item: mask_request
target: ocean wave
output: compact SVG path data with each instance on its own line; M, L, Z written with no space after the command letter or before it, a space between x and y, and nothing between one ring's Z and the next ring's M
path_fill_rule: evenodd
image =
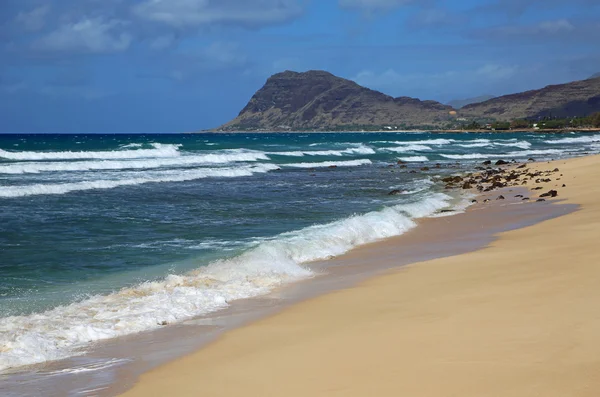
M270 155L287 156L295 157L312 156L340 156L358 154L368 155L371 154L375 154L375 151L371 148L363 145L359 145L361 146L339 150L333 150L311 151L296 151L274 152L266 152Z
M594 135L592 136L584 136L573 138L566 138L550 140L546 140L543 142L550 144L580 144L600 142L600 135Z
M183 275L171 275L160 281L148 282L107 295L100 295L41 313L3 318L0 325L0 370L59 359L78 354L90 343L129 334L155 329L165 324L178 322L225 308L233 301L267 294L278 286L312 276L312 272L302 265L308 262L326 259L343 254L354 247L401 234L416 226L413 218L426 217L448 206L450 196L438 193L416 202L386 208L382 210L354 216L327 224L312 226L298 231L282 234L271 240L266 241L236 257L217 261L207 266Z
M432 149L431 147L423 145L411 144L413 145L406 145L395 147L389 147L381 148L380 150L399 153L402 153L414 151L431 151Z
M488 142L489 143L480 143L462 144L461 144L456 145L462 147L467 148L475 148L488 147L492 145L492 144Z
M371 160L367 159L358 159L360 160L336 161L317 162L307 163L293 163L282 165L286 167L301 168L313 168L336 167L352 167L370 164L372 164Z
M426 162L430 160L425 156L411 156L409 157L400 157L399 160L407 162Z
M48 172L65 171L119 170L134 169L149 169L165 167L175 167L190 166L204 164L224 164L238 162L254 162L264 160L270 160L268 156L262 152L253 152L223 151L221 152L196 155L181 156L173 158L165 158L134 160L102 160L67 162L35 162L15 163L4 165L0 165L0 174L18 174Z
M565 152L561 150L551 149L545 150L531 150L517 151L500 154L485 154L481 153L461 154L440 154L440 156L445 158L458 160L463 159L477 159L500 158L505 158L524 157L538 155L563 154Z
M494 145L498 146L511 147L515 147L523 149L529 149L532 145L530 142L526 141L517 141L513 142L509 142L507 143L499 142L493 142Z
M11 160L64 160L87 159L124 159L147 158L155 158L176 157L181 155L179 149L181 145L152 143L153 149L147 149L126 150L104 151L81 151L75 152L71 151L51 152L33 152L29 151L17 152L11 152L0 149L0 158Z
M219 177L223 178L234 177L250 176L256 173L263 173L280 168L276 165L270 164L260 164L255 166L248 166L236 168L211 168L187 170L167 171L149 173L144 177L110 180L96 180L68 183L46 184L37 184L17 186L9 186L3 187L0 191L0 198L9 198L39 195L57 195L64 194L76 191L81 191L101 189L112 189L117 187L141 185L149 183L168 182L181 182L213 177Z
M422 145L446 145L451 144L456 141L453 139L432 139L428 140L408 141L395 141L389 142L399 145L411 145L415 144Z

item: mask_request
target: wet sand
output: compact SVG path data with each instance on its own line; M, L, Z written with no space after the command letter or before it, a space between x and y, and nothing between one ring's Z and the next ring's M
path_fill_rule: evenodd
M559 167L564 176L546 185L553 188L558 183L559 200L582 207L577 211L527 227L503 233L486 248L464 254L417 263L379 275L351 287L297 303L276 314L227 333L205 348L142 375L138 383L126 396L190 395L233 396L375 395L444 396L596 396L600 387L600 309L600 251L597 247L600 236L600 188L597 183L600 173L600 158L596 156L534 165L544 170ZM469 252L472 238L451 220L460 216L427 220L439 226L418 228L400 238L365 247L337 260L342 264L361 267L392 268L407 260L400 241L415 247L449 234L461 237L451 245ZM491 211L482 211L471 223L471 237L477 236L477 225L486 230L485 217ZM551 206L546 203L515 204L511 212L524 207ZM447 220L454 229L441 226ZM342 275L349 267L340 266ZM478 215L477 208L467 213Z

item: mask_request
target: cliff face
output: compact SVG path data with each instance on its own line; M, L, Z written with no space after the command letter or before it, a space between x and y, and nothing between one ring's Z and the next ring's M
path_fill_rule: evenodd
M558 85L551 85L542 89L498 97L481 103L468 105L460 110L460 115L464 117L479 118L487 118L501 120L510 120L527 118L534 119L548 116L553 117L568 117L585 116L600 111L600 77Z
M433 101L423 101L407 97L394 98L376 91L361 86L352 81L340 78L323 71L310 71L302 73L288 71L271 76L261 89L257 91L246 106L235 119L218 128L218 130L299 130L305 129L324 130L346 126L402 126L439 125L451 118L449 114L453 109L449 106Z

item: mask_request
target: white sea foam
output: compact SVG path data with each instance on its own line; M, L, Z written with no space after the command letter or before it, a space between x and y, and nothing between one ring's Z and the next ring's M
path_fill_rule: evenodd
M545 143L552 144L580 144L600 142L600 135L594 135L592 136L582 136L574 138L567 138L548 140L544 141Z
M381 148L380 150L393 152L400 153L404 153L414 151L431 151L432 149L431 147L423 145L411 144L413 145L406 145L395 147L391 147Z
M528 149L532 146L530 142L526 141L516 141L514 142L494 142L493 144L497 146L511 147L515 147L523 149Z
M356 147L339 150L333 150L311 151L296 151L274 152L268 152L267 154L271 155L288 156L294 157L313 156L340 156L358 154L363 154L367 155L371 154L375 154L375 152L372 148L362 145Z
M422 145L447 145L457 141L450 139L430 139L430 140L408 141L397 141L389 142L399 145L411 145L415 144Z
M488 147L492 145L492 144L488 142L489 143L480 143L462 144L461 144L456 145L462 147L467 148L473 148Z
M222 164L238 162L255 162L261 160L269 160L269 158L264 152L241 151L225 151L196 155L189 155L172 158L141 159L137 160L99 160L67 162L22 162L3 165L0 165L0 174L17 174L64 171L116 170L137 169L151 169L165 167L176 167L191 166L203 164Z
M439 154L444 158L460 160L477 159L500 158L506 158L525 157L529 156L538 155L542 156L547 155L562 154L565 152L561 150L551 149L545 150L531 150L517 151L500 154L484 154L480 153L462 154Z
M305 163L293 163L282 165L286 167L301 168L313 168L336 167L354 167L363 165L372 164L371 160L367 159L358 159L360 160L336 161L317 162Z
M410 157L401 157L398 159L407 162L426 162L430 160L425 156L412 156Z
M152 143L153 149L122 150L108 151L83 151L75 152L71 151L53 152L33 152L29 151L17 152L11 152L0 149L0 158L11 160L63 160L86 159L124 159L147 158L155 158L176 157L180 155L179 148L182 145Z
M438 193L416 202L355 216L327 224L309 227L295 232L285 233L261 244L234 258L217 261L205 267L184 275L171 275L160 281L148 282L107 295L100 295L41 313L3 318L0 324L0 370L67 357L79 353L91 342L158 328L163 324L173 323L225 308L233 301L265 294L283 284L311 276L312 272L301 264L343 254L354 247L381 239L401 234L416 226L412 218L429 216L448 206L449 196Z
M263 173L280 168L276 165L270 164L259 164L255 166L247 166L236 168L210 168L186 170L168 171L164 171L149 173L143 177L109 180L95 180L67 183L45 184L38 184L15 186L9 186L3 187L0 191L0 197L8 198L38 195L52 195L63 194L76 191L82 191L98 189L110 189L123 186L132 186L150 183L165 182L181 182L213 177L235 177L250 176L256 173Z

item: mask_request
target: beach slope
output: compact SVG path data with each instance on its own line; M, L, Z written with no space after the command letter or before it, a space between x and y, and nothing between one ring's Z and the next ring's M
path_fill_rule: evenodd
M566 187L559 189L559 198L582 206L577 212L526 228L504 233L487 248L472 253L415 264L372 279L357 286L294 305L280 313L229 333L204 349L143 375L137 385L124 395L129 397L148 396L414 396L598 396L600 388L600 201L600 156L535 165L544 169L559 167Z

